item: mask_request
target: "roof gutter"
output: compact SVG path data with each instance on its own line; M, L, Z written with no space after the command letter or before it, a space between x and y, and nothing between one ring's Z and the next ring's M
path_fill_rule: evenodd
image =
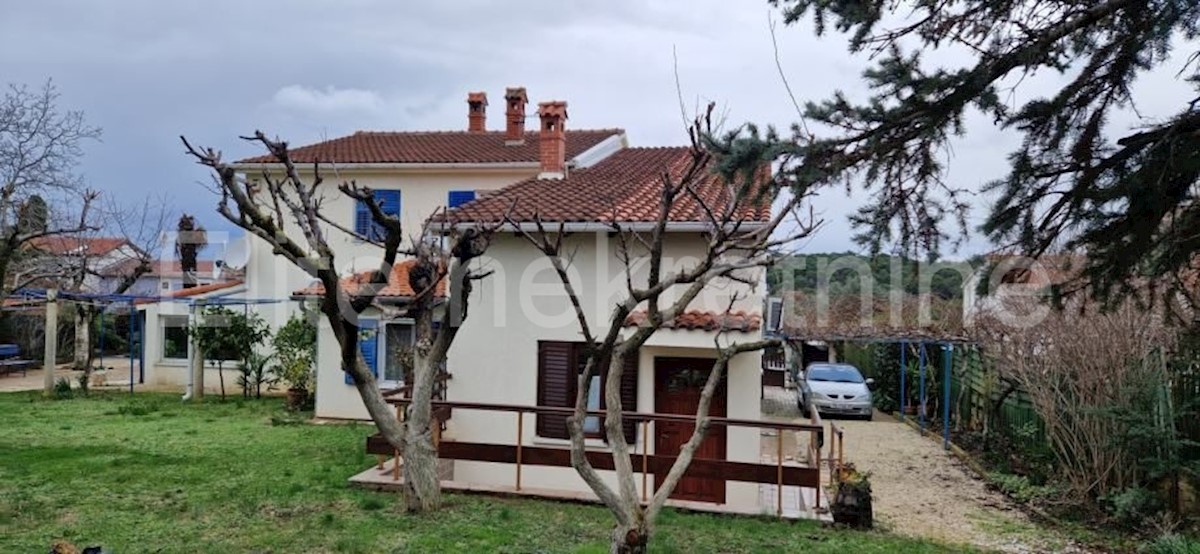
M442 163L353 163L319 162L320 165L337 167L348 170L412 170L416 171L425 170L466 170L531 169L535 170L540 167L539 162L508 162L488 163L466 162ZM232 168L239 171L266 170L280 170L284 167L278 163L245 163L240 162L231 164ZM302 169L312 163L296 163L298 167Z
M612 223L598 222L568 222L564 223L549 221L541 222L541 227L548 231L557 231L561 228L564 232L610 232L614 230ZM687 232L698 233L712 230L716 226L705 222L669 222L666 226L666 232ZM623 222L616 224L621 231L639 232L651 232L657 227L658 222L650 221L648 222ZM511 224L505 224L500 227L500 231L516 231L535 232L539 230L539 224L531 222L523 222L515 226ZM465 228L482 228L490 224L479 222L463 222L456 224L446 223L442 228L448 232L452 227ZM754 231L767 227L769 222L743 222L735 228L744 231ZM733 230L736 226L732 224L725 226L729 230Z

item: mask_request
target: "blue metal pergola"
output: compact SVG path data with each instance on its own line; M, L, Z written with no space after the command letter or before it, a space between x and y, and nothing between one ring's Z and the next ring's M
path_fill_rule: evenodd
M143 348L144 335L138 335L142 330L139 326L136 305L140 303L153 303L170 302L186 304L190 306L244 306L280 303L287 300L273 299L217 298L178 297L122 294L101 294L58 291L56 296L57 300L105 306L105 310L114 306L126 306L129 311L129 330L131 342L134 336L142 336L138 347ZM12 292L9 296L34 301L48 302L48 289L40 288L23 288ZM133 393L135 381L135 354L131 343L129 354L129 393ZM101 356L101 364L103 364L103 318L101 318L100 342ZM138 383L144 383L145 371L144 367L139 371Z
M929 348L933 347L941 350L943 354L942 403L942 427L943 449L950 450L950 400L951 376L955 346L972 343L967 338L958 336L934 337L883 334L878 336L824 335L817 333L786 333L786 339L790 342L802 341L849 342L876 344L899 344L901 349L899 371L901 405L898 416L901 421L905 420L905 409L909 406L907 390L908 363L907 356L910 346L915 345L917 349L918 363L919 400L918 425L921 431L925 431L927 424L926 418L928 395L926 384L926 372L932 363L936 372L936 362L930 359Z

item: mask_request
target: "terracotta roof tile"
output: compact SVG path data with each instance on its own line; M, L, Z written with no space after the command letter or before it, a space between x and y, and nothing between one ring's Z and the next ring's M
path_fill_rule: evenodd
M54 235L36 238L30 241L30 247L55 256L67 255L84 254L91 256L102 256L130 243L126 239L117 237L81 237L65 235Z
M395 264L389 276L388 285L377 294L377 298L413 298L415 294L409 282L409 271L415 264L415 260L407 260ZM369 282L371 272L362 272L342 279L340 283L349 296L354 296L362 284ZM293 296L301 297L323 296L325 287L319 282L313 282L309 287L293 292ZM441 297L445 296L446 283L444 279L436 285L435 296Z
M466 131L420 132L374 132L360 131L354 134L310 145L292 148L290 154L296 163L333 163L342 164L365 163L506 163L523 162L536 163L539 159L539 135L537 131L526 132L524 142L518 145L506 144L505 133L501 131L470 133ZM566 130L566 158L571 159L611 136L623 134L622 129ZM241 160L237 163L275 163L275 159L267 154Z
M661 176L665 172L677 177L685 171L690 161L690 152L688 147L659 147L655 148L624 148L591 167L570 171L565 179L527 179L476 199L449 211L444 217L453 222L498 222L511 208L513 218L519 221L533 221L536 215L549 222L650 222L658 219ZM728 189L716 174L711 174L695 188L711 209L718 210L728 201ZM669 216L671 222L707 222L703 207L689 196L678 199ZM765 196L756 202L749 202L738 209L738 217L746 220L767 221L770 217L770 198Z
M230 281L223 281L189 288L179 289L163 295L158 298L165 299L170 299L187 298L230 288L242 285L244 281L238 280L232 280ZM133 302L136 304L145 304L158 302L154 299L140 299Z
M663 327L670 329L714 331L720 330L750 332L758 331L761 327L762 321L761 314L738 311L729 313L695 310L688 310L678 315L673 321L665 322ZM626 318L625 327L637 327L646 321L647 315L646 311L635 311Z

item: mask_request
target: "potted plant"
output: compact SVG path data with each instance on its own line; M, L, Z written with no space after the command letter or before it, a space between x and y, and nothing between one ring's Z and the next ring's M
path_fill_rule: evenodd
M835 523L842 524L858 528L871 528L873 524L873 512L871 487L868 474L859 472L855 469L853 464L846 464L838 469L837 482L835 486L835 495L830 507Z
M299 410L305 407L313 390L316 336L315 327L302 314L291 318L278 332L273 341L278 362L275 371L279 379L287 385L287 406L289 410Z

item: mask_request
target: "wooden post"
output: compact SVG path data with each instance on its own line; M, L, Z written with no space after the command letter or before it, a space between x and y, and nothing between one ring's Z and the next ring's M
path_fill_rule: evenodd
M517 411L517 427L516 460L516 490L521 491L522 464L523 420L524 411Z
M648 465L648 446L650 437L648 430L649 420L643 420L642 425L642 439L643 443L642 448L642 499L644 503L647 499Z
M818 487L814 490L815 505L814 509L820 509L820 502L821 488L819 485L819 473L818 475ZM818 438L817 433L819 432L814 430L810 432L812 444L817 444ZM817 456L818 460L820 455L819 451L818 449ZM819 471L820 462L818 461L817 466Z
M57 341L58 313L59 309L57 289L47 289L46 294L47 301L45 308L44 356L43 361L45 395L52 395L55 383L55 371L57 356Z
M783 429L776 428L777 436L777 516L782 517L783 491Z

